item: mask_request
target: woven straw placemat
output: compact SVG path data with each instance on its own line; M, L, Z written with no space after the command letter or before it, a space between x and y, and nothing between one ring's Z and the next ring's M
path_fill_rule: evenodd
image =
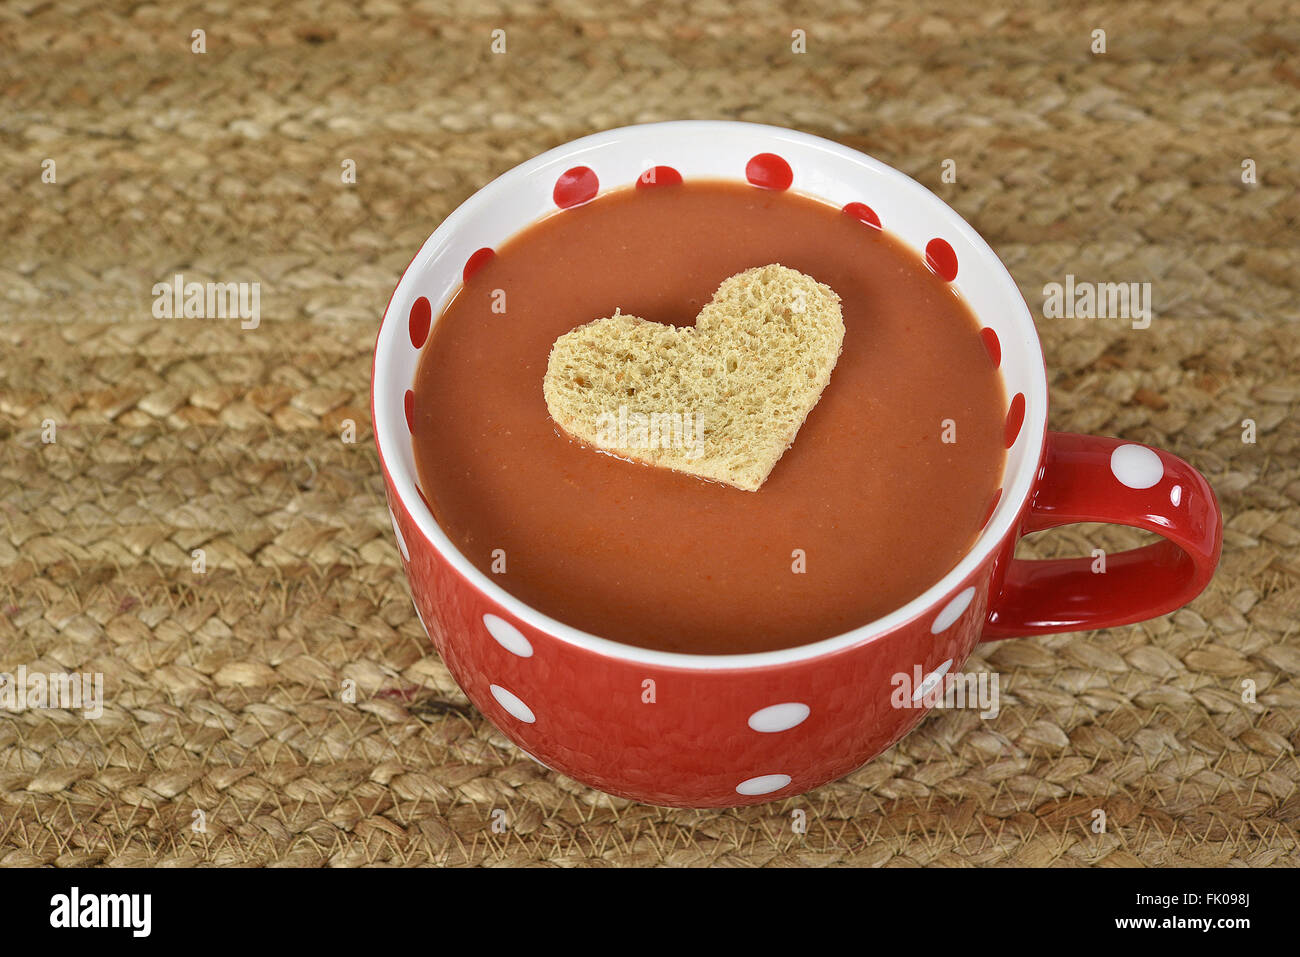
M1300 469L1299 216L1300 9L1293 3L1107 3L1072 12L1035 0L994 12L984 4L810 2L794 15L777 2L666 5L425 3L149 5L19 0L0 9L0 212L5 246L0 262L0 670L102 672L107 700L97 721L68 710L0 711L0 864L1016 864L1027 865L1298 864L1300 701ZM1052 428L1117 435L1180 453L1211 478L1226 514L1225 554L1215 583L1187 609L1141 626L986 645L968 668L1001 674L1001 713L936 712L899 745L848 778L809 794L739 811L669 811L612 799L532 763L468 704L431 648L412 609L389 526L367 417L369 362L380 313L407 260L442 218L493 176L549 147L603 127L668 118L735 118L795 127L858 147L922 181L973 223L1005 261L1038 318L1051 375ZM1152 282L1155 321L1142 331L1121 320L1042 319L1043 285L1065 279ZM154 318L151 287L180 273L189 281L261 282L261 325L246 331L235 320ZM1026 556L1128 547L1142 535L1083 525L1025 543ZM345 678L356 682L357 704L339 699Z

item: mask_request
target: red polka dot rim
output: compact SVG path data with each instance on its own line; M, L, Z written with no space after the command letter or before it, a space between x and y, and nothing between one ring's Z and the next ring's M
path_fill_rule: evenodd
M761 153L752 157L746 165L745 170L746 179L752 184L763 189L782 190L789 189L793 181L793 172L788 162L779 155L772 153Z
M420 296L413 302L409 315L409 328L411 344L417 350L423 347L430 330L432 313L430 304L427 298Z
M595 172L588 167L578 166L565 171L557 178L552 193L554 204L561 209L567 209L587 202L596 197L599 187L599 181Z
M489 247L484 247L477 250L468 257L462 271L462 280L466 283L495 257L495 251Z
M926 262L937 275L951 283L956 279L958 271L958 263L956 254L952 246L942 238L934 238L926 245L925 254Z
M995 368L1001 366L1001 346L996 331L990 327L984 327L981 331L981 337L991 360Z
M657 186L669 186L682 184L683 179L680 173L671 166L656 166L646 170L636 178L635 183L636 188L645 188Z
M868 206L860 202L850 202L843 207L843 212L876 229L881 229L882 225L879 216Z

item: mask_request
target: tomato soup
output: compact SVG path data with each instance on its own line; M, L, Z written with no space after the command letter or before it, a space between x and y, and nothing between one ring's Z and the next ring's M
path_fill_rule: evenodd
M1006 400L1001 377L967 305L920 256L890 235L812 197L726 182L691 182L613 191L540 220L498 247L444 308L423 350L414 385L414 453L421 486L435 518L461 552L501 587L545 614L587 632L627 644L685 653L732 654L787 648L838 635L894 611L936 583L971 548L986 519L1003 473ZM833 288L842 299L844 347L828 385L789 448L758 491L746 491L599 453L568 438L549 417L542 391L551 344L564 332L617 310L661 323L688 325L726 277L770 262L794 268Z

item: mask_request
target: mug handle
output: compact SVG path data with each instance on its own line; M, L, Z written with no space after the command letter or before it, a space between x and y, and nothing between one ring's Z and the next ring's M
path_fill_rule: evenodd
M1104 522L1141 528L1161 535L1166 540L1104 557L1104 572L1093 570L1096 560L1090 557L1048 560L1011 559L1000 592L992 596L982 640L1122 626L1163 615L1186 604L1205 588L1217 567L1222 541L1222 517L1214 492L1205 478L1182 459L1168 453L1115 439L1049 431L1038 477L1024 514L1018 536L1077 522Z

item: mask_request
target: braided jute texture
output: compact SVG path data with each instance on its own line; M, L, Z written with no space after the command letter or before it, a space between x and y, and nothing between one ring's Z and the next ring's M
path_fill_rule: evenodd
M0 864L332 865L1300 865L1300 827L1300 430L1300 230L1300 4L1284 2L1103 3L1073 10L1045 0L990 6L893 0L863 10L847 2L662 4L321 2L149 5L23 0L0 6L0 210L4 255L0 257L0 671L103 672L106 704L98 721L69 710L0 711ZM799 128L858 147L920 180L970 220L1007 264L1037 317L1050 370L1052 428L1120 436L1180 453L1210 477L1226 515L1223 564L1207 593L1173 616L1127 628L984 645L966 669L1001 675L1001 713L943 710L861 771L812 793L738 811L668 811L610 798L533 764L468 704L431 647L412 608L387 517L366 407L371 352L380 314L406 262L442 218L495 175L545 149L603 127L670 118L737 118ZM153 318L151 286L178 273L188 281L261 282L261 327L243 331L236 320ZM1043 285L1079 280L1152 282L1155 320L1143 331L1120 319L1044 319ZM1076 526L1025 542L1024 556L1129 548L1145 537L1126 529ZM506 30L507 53L491 53L492 30ZM190 52L195 29L206 30L206 54ZM1095 29L1106 30L1106 53L1091 52Z

